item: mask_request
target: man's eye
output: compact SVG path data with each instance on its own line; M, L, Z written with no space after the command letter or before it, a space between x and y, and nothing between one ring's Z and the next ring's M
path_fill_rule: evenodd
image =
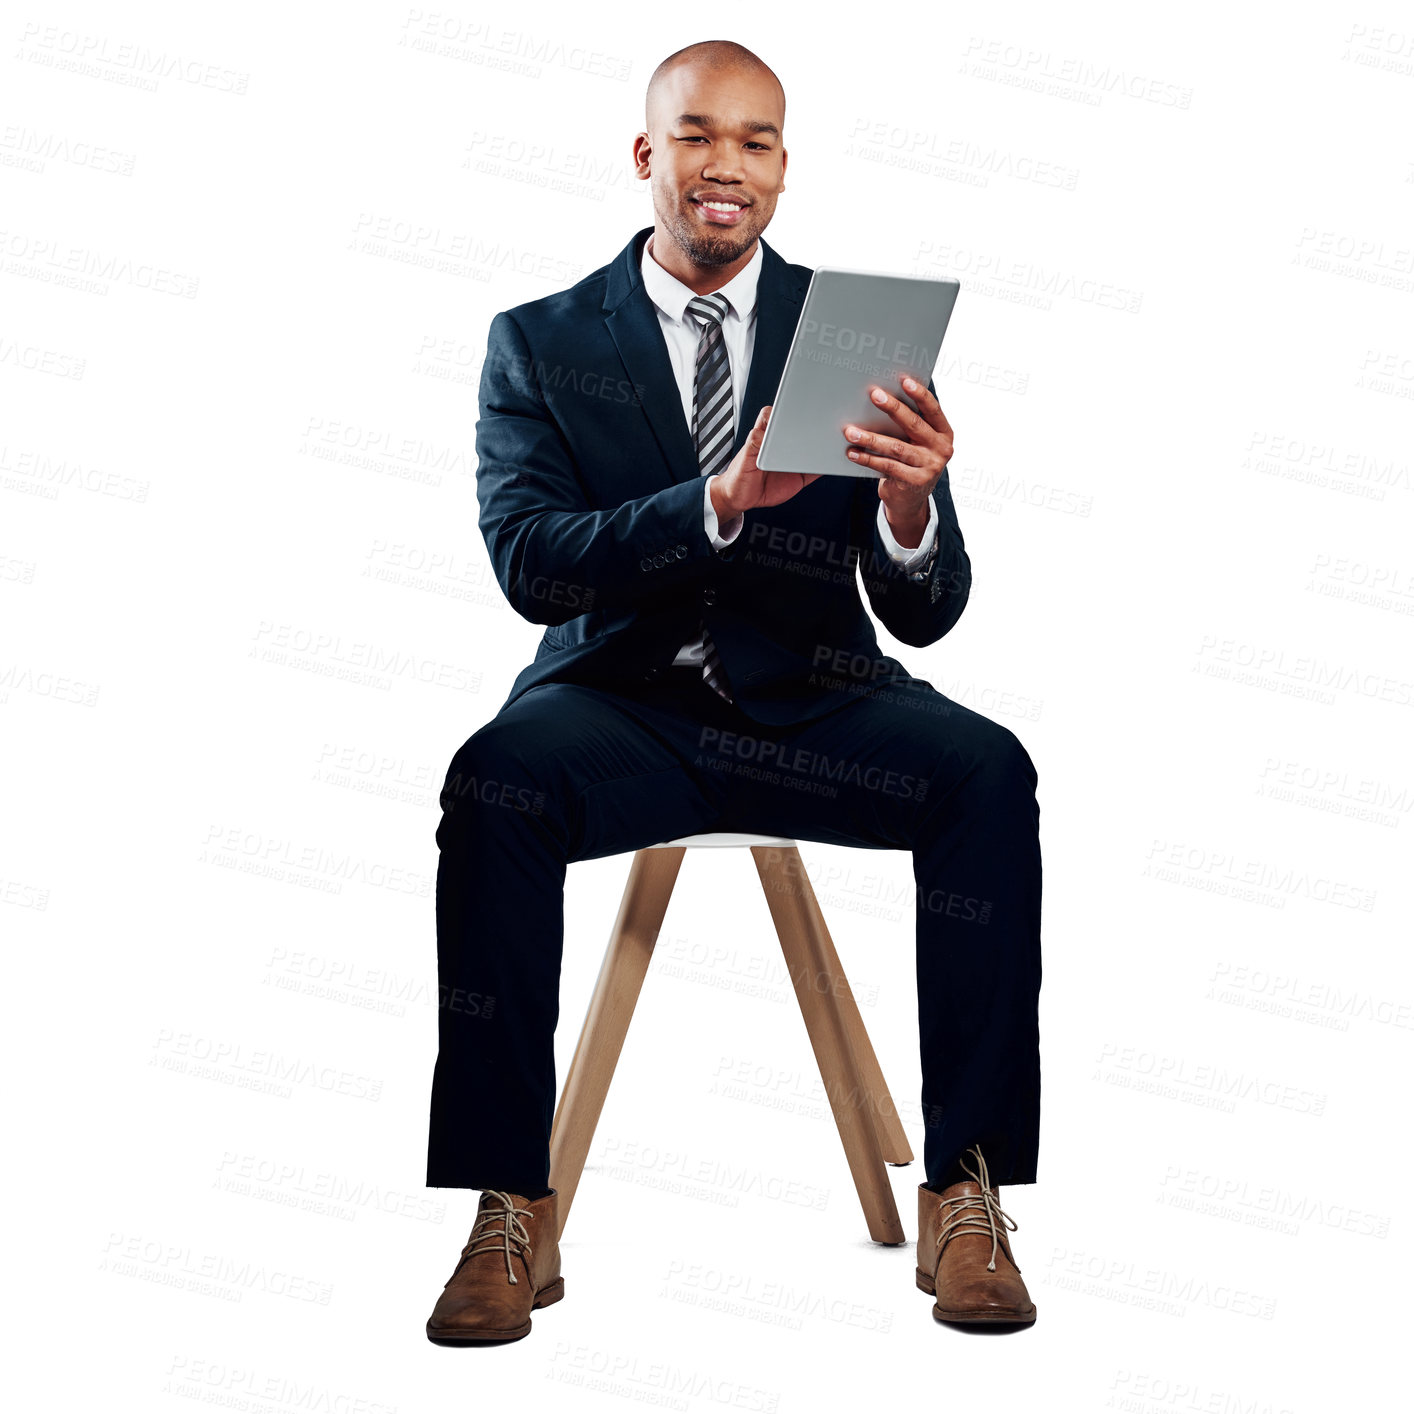
M679 137L678 141L689 142L706 141L705 137L698 135ZM749 142L746 146L756 148L765 152L770 150L767 145L757 142Z

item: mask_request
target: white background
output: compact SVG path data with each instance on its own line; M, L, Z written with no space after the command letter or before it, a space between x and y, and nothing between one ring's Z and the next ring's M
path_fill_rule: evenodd
M5 738L3 905L12 1114L10 1283L24 1408L435 1410L466 1407L785 1409L898 1407L1336 1410L1371 1400L1391 1365L1407 1240L1411 756L1414 24L1397 5L1195 6L1157 20L1125 5L872 7L813 24L781 6L689 17L659 7L71 4L9 8L0 78L0 692ZM1039 766L1046 876L1040 1181L1002 1192L1039 1323L1000 1347L937 1326L913 1280L914 1250L870 1244L747 854L688 855L562 1248L567 1294L518 1345L467 1352L429 1346L422 1325L469 1229L475 1194L422 1186L434 1039L437 790L454 749L495 712L539 637L501 598L475 522L475 390L490 317L606 264L653 215L628 162L649 73L673 49L716 36L751 45L786 86L788 181L767 239L788 261L956 276L963 288L935 378L958 439L951 483L977 578L958 628L924 651L881 640L919 676L1016 730ZM802 851L919 1155L910 857L805 844ZM626 855L571 867L558 1060L563 1077L630 861ZM911 1237L922 1164L890 1171ZM272 1054L297 1078L262 1091Z

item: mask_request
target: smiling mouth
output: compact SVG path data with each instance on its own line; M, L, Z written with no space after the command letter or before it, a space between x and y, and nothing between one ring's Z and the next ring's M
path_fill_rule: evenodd
M714 224L734 224L746 209L746 204L730 199L690 198L689 202L702 212L705 219Z

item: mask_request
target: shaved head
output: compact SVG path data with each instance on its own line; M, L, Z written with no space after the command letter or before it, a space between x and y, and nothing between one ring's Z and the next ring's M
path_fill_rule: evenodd
M774 72L758 56L741 44L726 39L694 43L666 57L656 68L650 78L645 95L645 127L651 132L660 130L665 117L657 111L671 86L668 81L671 75L685 67L697 68L710 77L732 74L749 74L769 78L778 93L782 125L786 102L784 89Z

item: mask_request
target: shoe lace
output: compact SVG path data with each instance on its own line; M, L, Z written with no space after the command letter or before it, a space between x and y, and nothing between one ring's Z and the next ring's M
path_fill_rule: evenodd
M962 1195L942 1200L939 1213L950 1210L940 1228L936 1241L940 1247L951 1237L964 1233L975 1233L992 1238L992 1248L987 1270L994 1271L999 1238L998 1219L1005 1230L1016 1231L1019 1225L999 1207L997 1191L990 1185L987 1166L979 1147L974 1146L970 1152L976 1155L979 1168L975 1171L968 1167L964 1157L959 1161L964 1170L977 1182L981 1192L975 1195Z
M529 1207L517 1207L513 1195L502 1190L486 1190L483 1199L485 1208L477 1217L457 1269L478 1252L501 1250L505 1258L509 1284L519 1284L511 1263L512 1243L517 1250L523 1248L527 1260L532 1250L527 1231L518 1214L534 1217Z

